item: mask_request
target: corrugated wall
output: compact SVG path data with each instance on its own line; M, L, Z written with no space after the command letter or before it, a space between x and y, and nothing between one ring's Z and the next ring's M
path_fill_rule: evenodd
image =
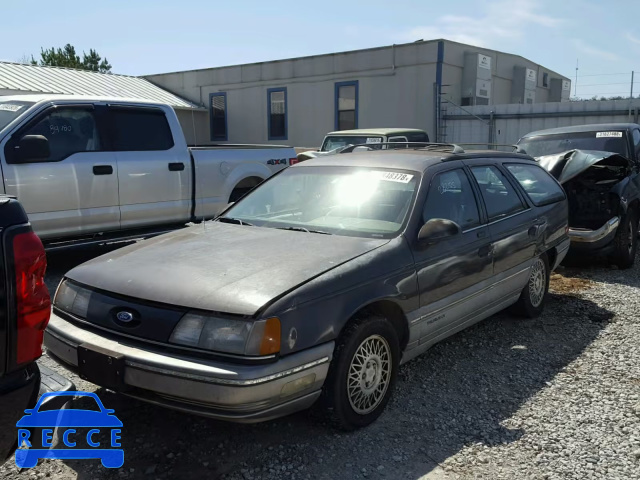
M579 102L545 103L528 105L520 104L467 107L462 108L449 104L444 119L446 127L446 137L443 141L455 143L485 143L490 141L491 126L494 130L493 143L504 144L513 144L524 135L533 131L564 126L621 122L637 123L640 110L640 99L632 100L584 101Z

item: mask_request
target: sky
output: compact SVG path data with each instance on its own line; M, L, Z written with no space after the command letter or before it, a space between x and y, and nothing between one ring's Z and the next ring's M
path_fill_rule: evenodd
M230 65L336 52L424 40L443 38L520 55L575 80L577 60L579 64L577 90L578 97L628 95L631 87L631 71L636 70L634 88L640 95L640 0L461 0L421 1L407 0L358 2L325 0L321 2L300 1L209 0L151 1L147 0L67 1L59 2L26 0L19 2L0 1L3 21L0 30L0 60L19 61L33 54L38 59L41 47L60 47L69 42L79 51L95 49L111 63L113 73L140 75Z

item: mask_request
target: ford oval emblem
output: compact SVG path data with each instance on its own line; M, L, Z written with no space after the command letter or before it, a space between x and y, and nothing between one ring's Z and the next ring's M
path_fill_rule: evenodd
M122 322L127 323L132 321L134 317L133 314L127 311L119 311L116 316L118 320Z

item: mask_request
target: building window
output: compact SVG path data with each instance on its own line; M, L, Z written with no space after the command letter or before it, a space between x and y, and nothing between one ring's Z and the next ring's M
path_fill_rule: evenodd
M543 73L542 86L545 87L549 87L549 77L548 73Z
M287 140L287 90L285 86L281 88L272 88L267 90L268 102L268 140Z
M351 81L347 82L339 82L335 84L335 130L348 130L358 128L358 81Z
M210 135L212 141L228 141L227 118L227 96L226 92L210 93Z

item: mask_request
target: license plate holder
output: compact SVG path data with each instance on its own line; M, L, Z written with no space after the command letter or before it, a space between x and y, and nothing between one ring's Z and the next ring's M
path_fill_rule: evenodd
M82 344L77 347L79 377L83 379L112 390L121 391L125 389L124 379L125 359L124 355L93 345Z

